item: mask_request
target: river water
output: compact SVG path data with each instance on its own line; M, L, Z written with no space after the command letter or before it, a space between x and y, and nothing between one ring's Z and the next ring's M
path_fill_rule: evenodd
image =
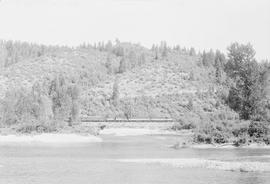
M209 168L209 162L205 167L199 164L178 167L174 163L185 161L189 163L189 160L196 163L202 160L209 160L214 161L214 167L216 161L223 163L243 163L248 162L255 163L270 164L270 149L178 149L178 150L168 147L176 142L178 136L161 136L157 135L153 136L127 136L121 137L106 135L102 136L103 142L95 143L71 144L31 144L6 144L0 145L0 184L85 184L94 183L101 184L157 184L161 183L178 184L215 184L219 183L224 184L270 184L270 174L269 170L264 171L246 172L234 171L213 167ZM160 164L158 160L169 160L169 164Z

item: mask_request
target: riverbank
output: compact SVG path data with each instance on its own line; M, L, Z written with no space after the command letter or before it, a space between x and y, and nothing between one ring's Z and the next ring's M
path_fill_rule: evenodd
M185 135L187 136L192 134L192 132L188 130L176 131L171 130L167 129L151 128L138 128L134 127L136 128L106 128L102 130L100 130L100 135L104 135L123 136L129 136L148 135L170 135L174 136Z
M136 127L130 128L119 128L93 127L78 125L70 127L65 127L54 132L47 133L43 133L33 132L29 134L17 132L16 133L16 129L10 128L0 128L0 143L29 143L33 142L48 143L74 143L97 142L102 142L102 136L115 136L119 137L132 136L157 136L160 138L167 136L174 136L174 144L167 146L173 149L183 149L187 148L198 149L232 149L236 148L265 149L270 149L270 146L262 143L253 143L237 146L232 143L221 144L217 144L195 143L193 140L193 136L194 134L192 130L185 130L175 131L170 129L150 128L149 127L141 128Z
M27 133L23 132L19 132L17 128L15 127L4 128L0 128L0 143L77 143L98 142L102 142L101 138L97 136L100 129L96 128L91 128L78 125L76 125L71 127L67 126L60 128L56 129L55 131L49 132L44 132L34 131Z
M77 126L72 127L66 127L58 131L50 133L43 133L33 132L29 134L21 133L16 132L15 129L9 128L0 128L0 143L24 143L31 142L54 143L68 143L91 142L102 142L102 136L129 136L152 135L170 135L174 136L181 135L189 135L190 133L189 131L185 131L177 132L169 130L159 129L137 128L105 128L105 129L89 127Z
M29 135L0 135L0 144L3 143L83 143L98 142L102 142L102 139L99 137L92 135L81 135L70 133L71 134L53 133L41 133L43 134Z

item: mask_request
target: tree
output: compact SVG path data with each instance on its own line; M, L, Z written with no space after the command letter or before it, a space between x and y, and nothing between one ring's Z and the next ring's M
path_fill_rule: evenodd
M226 63L226 59L225 55L218 50L216 50L215 57L215 64L214 65L217 69L217 67L221 67L223 70Z
M119 79L120 78L116 77L114 82L113 89L112 97L111 97L113 105L116 106L118 105L119 97Z
M144 64L145 64L146 60L146 58L145 53L142 53L139 58L139 64L138 62L139 66L140 66Z
M124 115L128 121L130 118L132 118L133 112L133 108L134 104L133 104L132 100L126 100L124 104L124 110L123 108Z
M209 52L205 52L204 50L202 57L202 62L204 66L209 67L214 65L215 61L215 55L213 51L211 49Z
M113 73L112 70L113 72L112 63L112 59L110 54L108 54L107 57L105 65L106 69L107 67L107 72L108 74L112 74Z
M3 68L5 65L7 58L7 53L8 55L7 50L3 41L0 41L0 68Z
M73 122L77 122L80 121L80 102L79 104L80 91L77 85L73 82L72 84L68 86L67 90L67 94L70 96L71 100L71 108L69 118L69 125L72 126Z
M154 59L157 60L158 60L159 56L158 58L158 49L157 49L153 52L155 52L155 56Z
M132 49L129 53L128 57L129 63L131 68L134 68L137 64L137 58L135 53Z
M167 44L164 40L162 43L161 41L161 45L160 48L162 53L162 57L163 59L167 57L168 55L168 49Z
M70 113L72 105L72 100L69 94L68 93L68 86L66 81L63 75L60 75L55 78L55 79L51 81L51 83L49 87L49 95L52 100L53 105L52 110L53 108L54 119L58 120L63 121L69 118Z
M223 83L226 79L226 75L223 69L222 64L222 63L219 58L215 61L215 68L216 70L215 75L217 83Z
M259 66L254 58L255 54L255 50L253 48L250 44L245 45L243 44L234 43L228 47L228 61L225 68L228 75L234 80L236 85L231 88L229 93L228 102L229 106L239 113L241 118L246 119L250 119L257 111L258 104L260 100L261 96L261 88L260 77Z
M157 47L154 43L151 48L152 51L154 51L158 48Z
M192 56L196 56L196 52L194 48L192 48L194 47L190 48L189 55Z
M113 47L111 40L110 42L109 40L105 46L105 48L107 52L111 52Z
M126 72L127 66L126 65L126 61L124 57L122 57L120 61L119 68L119 73L123 73Z

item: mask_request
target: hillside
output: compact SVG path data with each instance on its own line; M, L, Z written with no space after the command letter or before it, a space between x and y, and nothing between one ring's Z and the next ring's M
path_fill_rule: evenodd
M227 58L221 51L197 53L193 48L168 47L164 41L160 46L154 44L151 50L136 44L116 42L114 45L110 42L98 46L84 45L74 48L43 46L35 45L25 48L23 44L17 43L9 50L4 50L0 62L3 66L0 75L0 83L1 127L15 126L17 132L48 132L59 131L68 125L76 131L89 132L88 128L80 127L80 119L88 118L101 120L120 119L172 119L177 123L171 128L175 130L188 129L194 129L194 142L217 143L231 143L238 145L250 142L262 142L269 144L270 101L269 96L269 63L257 63L253 58L255 51L250 44L245 45L236 43L231 44ZM74 126L79 124L78 131Z
M119 107L115 108L110 102L110 97L112 96L114 80L113 77L105 81L94 87L88 89L83 92L83 107L82 115L87 116L97 116L103 118L125 117L125 113L130 118L176 118L185 117L185 119L190 119L195 118L200 120L201 116L207 116L207 114L214 114L217 116L225 110L231 111L221 104L218 108L216 105L219 100L216 93L219 87L216 83L212 73L214 69L212 68L206 69L198 66L199 58L174 54L170 54L167 60L152 60L143 66L133 69L122 74L118 74L119 82L119 90L120 102ZM194 108L189 110L188 105L189 101L192 101Z
M43 84L60 74L64 76L68 81L76 81L81 91L80 101L81 105L81 117L92 117L100 119L129 118L183 118L188 121L201 121L212 116L230 116L231 120L238 116L222 103L218 97L218 91L220 87L216 82L214 75L215 71L214 67L201 67L201 56L190 56L187 54L171 51L166 58L155 58L155 52L146 49L137 45L123 43L124 52L134 51L137 55L143 52L146 58L143 64L130 68L125 73L116 73L108 74L106 64L108 57L111 59L113 71L116 71L119 67L119 63L122 57L107 51L100 51L96 49L74 49L70 51L64 51L24 60L8 67L1 72L0 79L1 97L3 98L6 92L15 88L31 89L32 85L37 82ZM117 106L112 103L111 99L113 91L113 86L117 77L119 84L119 102Z

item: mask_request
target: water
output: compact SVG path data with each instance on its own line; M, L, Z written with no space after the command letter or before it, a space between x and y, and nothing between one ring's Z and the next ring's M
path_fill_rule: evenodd
M175 143L178 137L174 136L136 136L116 137L115 136L103 136L103 142L99 143L88 143L72 145L25 144L23 145L0 145L0 178L0 184L83 184L94 183L131 184L155 184L164 183L177 184L181 183L194 184L214 184L218 183L225 184L270 184L270 172L235 172L218 169L209 169L197 167L189 168L181 168L170 165L156 164L145 164L133 162L118 162L122 159L193 159L191 158L225 161L246 162L246 161L253 162L270 163L270 150L264 149L184 149L175 150L168 146Z

